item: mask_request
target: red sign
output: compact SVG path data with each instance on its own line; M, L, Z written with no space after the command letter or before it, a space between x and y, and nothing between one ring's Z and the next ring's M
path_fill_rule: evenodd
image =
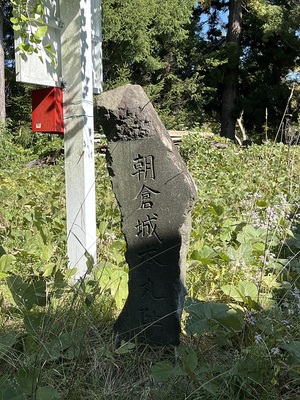
M32 132L37 132L63 134L64 132L63 107L63 93L61 88L55 87L40 89L32 91Z

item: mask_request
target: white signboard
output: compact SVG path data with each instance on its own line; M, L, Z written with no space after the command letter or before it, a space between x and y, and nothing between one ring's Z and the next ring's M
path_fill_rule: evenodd
M62 23L60 19L59 1L55 0L44 0L45 20L48 27L46 35L43 39L39 53L23 54L21 52L17 47L21 40L16 34L15 45L16 52L15 56L16 64L16 80L22 82L48 86L61 86L62 69L61 60L61 42L60 42ZM55 57L52 61L43 48L46 44L51 44L52 49L55 54ZM32 27L28 27L28 30L35 29Z
M61 31L64 26L64 22L60 14L60 5L62 0L44 0L44 6L45 14L44 19L48 27L46 35L43 39L38 53L28 54L23 54L18 48L18 44L22 41L16 34L15 39L15 46L16 52L15 56L16 64L16 80L20 82L29 83L46 86L60 87L63 81L62 71L61 38ZM91 32L92 38L93 81L93 87L94 93L101 93L103 89L102 56L101 10L101 0L91 0L91 6L92 28ZM52 50L55 54L54 60L48 55L42 47L51 43ZM35 29L32 26L27 29ZM79 23L78 29L81 28Z

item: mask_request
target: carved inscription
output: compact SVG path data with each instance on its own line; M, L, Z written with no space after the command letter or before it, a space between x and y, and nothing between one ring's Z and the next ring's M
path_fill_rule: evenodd
M96 100L99 119L108 140L107 164L113 187L121 212L121 226L126 242L126 251L125 255L129 268L128 295L126 302L114 325L114 331L120 339L133 339L144 340L149 343L179 345L180 321L185 294L185 256L187 251L190 228L190 212L196 198L195 186L177 150L148 98L140 86L128 85L104 93Z
M137 194L133 200L139 200L139 210L145 210L143 217L139 218L135 226L136 236L146 241L148 238L155 237L159 243L162 243L162 238L160 238L157 232L158 214L153 212L152 215L146 212L155 206L155 197L159 195L160 191L151 186L144 184L148 181L152 181L154 185L156 179L155 162L154 164L155 158L152 154L148 155L138 154L132 160L133 169L132 176L137 179L141 185ZM147 302L147 299L151 299L153 307L153 301L163 301L164 297L163 294L159 294L155 284L149 276L151 276L151 267L156 266L164 267L163 265L157 261L152 261L151 253L153 256L157 254L157 248L153 247L153 251L149 250L138 255L142 259L144 265L140 266L145 268L144 278L141 282L141 299ZM142 325L150 324L157 327L162 327L164 324L155 322L160 318L152 308L145 308L142 305L139 312ZM147 243L142 246L147 248Z
M150 325L154 328L161 330L163 329L163 323L159 321L163 320L162 319L162 317L157 314L154 310L150 310L149 308L141 308L139 312L140 319L142 327L145 327Z

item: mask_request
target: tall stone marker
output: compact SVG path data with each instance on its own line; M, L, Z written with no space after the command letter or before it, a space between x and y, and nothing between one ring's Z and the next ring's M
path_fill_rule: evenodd
M129 267L129 293L125 305L114 326L116 335L121 339L131 339L136 337L140 340L156 344L179 345L180 322L185 294L185 261L188 248L191 225L190 214L196 198L196 187L167 131L142 88L137 85L127 85L101 94L97 100L97 114L108 140L107 162L113 189L121 211L122 229L127 244L126 257Z

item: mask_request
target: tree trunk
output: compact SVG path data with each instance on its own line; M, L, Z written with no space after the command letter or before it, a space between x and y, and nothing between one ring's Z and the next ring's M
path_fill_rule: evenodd
M4 46L3 35L4 27L3 6L3 0L0 0L0 124L5 122L5 115L6 117L5 108L5 65Z
M224 78L222 101L221 135L235 141L235 128L238 115L235 111L235 106L238 90L238 75L240 52L240 44L242 29L241 30L242 22L242 11L241 0L229 0L229 17L227 38L228 54L228 61Z

